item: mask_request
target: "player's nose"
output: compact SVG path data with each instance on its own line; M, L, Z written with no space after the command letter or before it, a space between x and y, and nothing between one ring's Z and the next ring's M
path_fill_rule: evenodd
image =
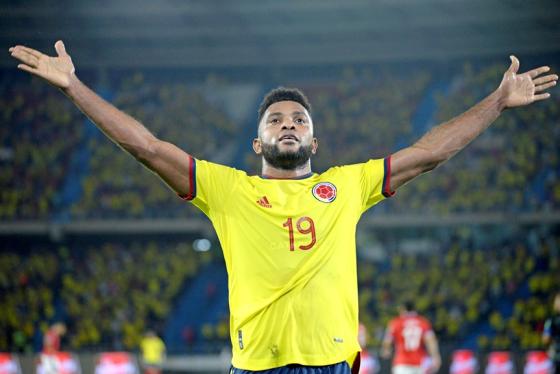
M295 125L295 124L288 120L284 120L282 124L282 129L288 129L292 130L296 128Z

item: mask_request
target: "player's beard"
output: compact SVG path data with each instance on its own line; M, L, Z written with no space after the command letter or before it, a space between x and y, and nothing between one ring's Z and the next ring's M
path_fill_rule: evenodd
M263 156L267 163L274 167L274 168L286 170L295 170L305 165L309 160L312 154L312 145L305 146L301 145L297 151L293 152L281 152L277 144L268 144L262 143L261 147Z

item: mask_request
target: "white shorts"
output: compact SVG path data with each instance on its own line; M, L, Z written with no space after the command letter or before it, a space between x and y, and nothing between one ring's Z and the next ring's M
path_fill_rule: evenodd
M392 371L393 374L423 374L424 372L421 366L403 365L395 365L397 366L393 366Z

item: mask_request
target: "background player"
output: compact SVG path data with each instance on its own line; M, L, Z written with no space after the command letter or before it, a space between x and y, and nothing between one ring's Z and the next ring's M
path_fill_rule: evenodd
M60 321L52 325L45 333L43 339L43 347L41 355L41 365L45 374L54 374L59 373L58 362L56 355L60 352L61 340L66 333L66 325Z
M560 374L560 292L557 292L554 298L553 305L553 312L551 317L546 320L543 333L543 341L546 346L549 347L549 353L555 369L555 374Z
M389 322L382 345L382 351L381 353L383 358L390 358L392 344L395 348L395 352L392 364L394 374L420 374L424 373L424 369L423 364L428 357L431 362L431 372L437 372L441 365L441 359L437 340L429 321L417 313L412 302L406 300L400 308L400 315Z
M144 368L144 374L161 374L161 367L165 359L166 353L166 348L162 339L158 337L156 333L152 330L148 330L144 336L140 344L141 354L142 352L142 361Z
M518 75L519 61L514 57L498 88L470 110L433 129L414 144L386 158L331 169L320 175L312 174L310 158L317 150L318 142L314 135L308 100L297 90L276 90L267 95L260 108L258 137L253 141L253 149L262 159L262 177L251 177L235 169L195 159L171 143L158 139L140 123L100 98L76 77L74 66L61 40L55 46L58 56L50 57L24 46L10 48L11 55L23 63L17 67L43 78L63 91L108 137L157 174L178 194L193 203L211 218L220 239L230 279L231 338L234 350L233 360L235 371L275 369L291 369L293 364L305 366L311 371L318 366L333 366L333 370L347 372L346 359L359 351L355 241L356 225L361 214L405 183L445 162L485 130L505 109L529 104L550 97L544 91L556 84L557 75L540 76L550 70L544 66ZM233 188L239 193L231 197Z

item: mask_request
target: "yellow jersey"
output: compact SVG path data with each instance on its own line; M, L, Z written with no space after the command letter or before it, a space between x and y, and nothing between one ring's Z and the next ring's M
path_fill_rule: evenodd
M245 172L206 161L191 159L191 195L187 197L209 217L215 229L221 245L228 274L230 321L230 335L233 348L232 366L247 370L265 370L293 363L314 366L327 365L343 361L361 350L358 341L358 301L355 235L356 227L362 213L389 195L390 157L352 165L334 167L321 174L311 174L299 179L269 179L259 176L248 176Z
M144 337L141 342L140 346L141 349L143 362L147 364L155 364L157 365L162 363L164 358L165 352L165 346L163 342L160 338L156 336L150 337Z

